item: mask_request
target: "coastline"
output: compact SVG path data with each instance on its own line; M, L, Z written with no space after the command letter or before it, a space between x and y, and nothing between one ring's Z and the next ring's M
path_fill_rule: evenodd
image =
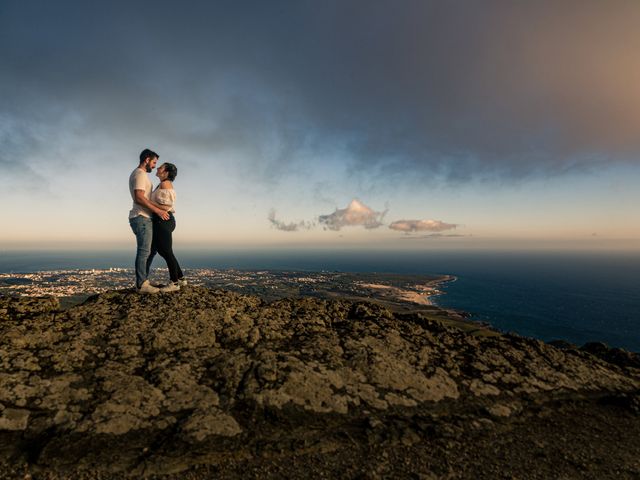
M357 282L359 286L376 292L380 292L384 295L400 301L419 305L430 306L435 306L430 298L444 294L437 287L444 283L455 281L456 277L452 275L443 275L442 277L430 280L423 284L417 284L407 288L402 288L391 285Z
M267 300L289 296L325 296L329 298L355 298L388 300L392 302L432 306L431 298L443 293L437 286L456 279L453 275L410 275L385 273L270 270L202 269L189 269L188 274L193 285L223 288L233 291L256 294ZM78 299L130 286L134 271L129 268L109 268L105 269L77 269L24 272L0 273L0 295L37 297L42 296L51 296L77 303ZM155 268L151 278L152 282L163 283L165 268Z
M366 301L377 303L399 313L442 312L443 321L466 331L501 332L512 332L549 342L562 340L579 346L591 342L601 342L630 351L640 351L640 348L627 347L623 341L615 341L604 332L581 334L580 326L576 325L573 336L566 335L552 323L547 323L547 332L553 327L559 331L555 334L544 334L537 322L540 313L548 309L538 302L519 312L512 301L504 311L487 310L491 303L500 301L500 295L491 298L484 295L478 300L478 292L492 293L476 280L471 284L466 276L464 284L447 290L446 284L458 281L459 277L449 274L430 275L422 274L296 270L200 269L187 270L191 284L255 295L267 302L285 298L302 298L307 297L339 300ZM79 305L92 295L130 287L134 272L129 268L57 270L22 273L0 273L0 295L25 296L35 297L52 295L58 297L64 309ZM166 282L166 269L156 268L151 279L157 283ZM561 318L553 320L561 327L568 323Z
M493 336L499 334L490 324L470 319L468 313L456 309L440 307L434 299L446 293L439 286L458 280L456 276L448 274L432 275L413 275L359 272L293 271L281 270L189 269L188 274L192 280L192 285L224 289L232 292L255 295L268 303L287 298L319 298L360 302L372 302L400 314L423 314L438 321L444 325L457 328L474 335ZM43 271L20 274L0 274L0 295L37 297L52 296L57 298L62 309L66 310L82 304L93 296L116 290L125 292L133 274L132 269L118 268L90 269ZM161 283L166 269L155 269L152 281ZM15 282L7 288L7 279Z
M640 256L602 252L563 253L555 252L410 252L387 255L383 251L360 252L321 251L274 253L240 252L234 255L212 252L183 253L188 271L190 266L219 271L257 269L294 269L300 272L395 272L399 274L429 272L453 273L459 277L455 283L440 285L445 295L429 297L435 306L470 313L474 321L489 322L501 331L513 332L547 341L562 339L580 345L597 340L631 351L640 351L640 332L637 321L637 313L640 309L640 286L637 281ZM90 270L133 266L132 251L123 251L118 258L108 252L92 252L90 256L77 251L61 257L60 253L25 254L18 259L6 254L0 261L0 271L29 272L67 268ZM314 295L313 283L303 283L288 290L285 295ZM270 287L261 288L257 285L251 291L270 300L281 294ZM124 273L112 288L127 288L132 285L133 274ZM209 286L229 289L222 280ZM164 280L163 270L159 269L160 284ZM347 295L351 293L344 289L340 294Z

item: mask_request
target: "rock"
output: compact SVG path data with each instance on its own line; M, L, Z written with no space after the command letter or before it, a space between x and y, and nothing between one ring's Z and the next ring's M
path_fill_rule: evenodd
M487 410L492 416L501 418L508 417L512 414L512 409L508 406L504 404L495 404L488 407Z
M474 336L419 315L395 314L380 305L342 300L286 299L267 304L257 297L198 287L186 287L171 295L142 296L130 291L110 292L92 297L82 304L61 312L53 299L0 299L0 457L29 459L43 465L63 465L114 472L141 471L141 451L154 472L179 471L193 464L238 453L257 457L267 445L286 450L316 443L335 450L334 442L316 440L316 432L361 431L371 441L382 439L410 447L422 439L410 426L416 416L432 415L440 419L470 418L466 423L478 429L495 428L479 411L506 422L521 414L568 395L596 396L629 394L628 408L635 406L640 379L636 373L620 367L633 365L634 358L597 346L582 349L617 361L604 361L576 350L562 350L535 340L514 336ZM25 435L29 443L15 442L15 431ZM44 445L36 456L27 444ZM457 432L462 430L444 425L435 430ZM420 420L426 432L434 420Z
M27 427L30 414L29 410L10 408L6 408L2 410L0 417L0 431L5 430L12 431L21 430L25 430Z
M20 297L0 296L0 320L9 318L17 320L39 314L49 313L53 313L60 310L60 305L59 300L55 297Z
M226 414L219 409L215 408L210 408L190 416L183 426L183 430L194 442L200 442L210 436L217 436L232 437L240 434L242 430L234 418L230 415Z
M640 355L636 353L630 352L617 348L609 348L606 344L599 342L591 342L582 346L579 350L587 352L610 363L623 367L630 367L640 369Z
M481 396L490 395L495 396L500 394L500 390L496 386L489 384L485 383L478 379L472 379L469 385L469 389L474 395Z
M546 343L557 348L565 350L575 349L578 347L577 346L571 343L564 340L553 340Z

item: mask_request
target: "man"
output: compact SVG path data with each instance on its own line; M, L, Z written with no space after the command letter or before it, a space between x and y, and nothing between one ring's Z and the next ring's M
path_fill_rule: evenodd
M129 188L133 203L133 207L129 214L129 223L136 237L137 245L137 250L135 263L136 283L137 291L141 293L157 293L159 289L151 285L148 279L148 273L147 262L151 252L153 234L152 213L158 214L164 221L169 218L168 212L158 208L149 201L152 190L152 184L148 174L155 168L159 155L148 149L141 151L139 165L131 174L129 178Z

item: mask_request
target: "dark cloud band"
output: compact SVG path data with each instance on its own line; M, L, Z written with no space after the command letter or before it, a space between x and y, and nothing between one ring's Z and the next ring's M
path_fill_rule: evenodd
M557 175L599 168L611 162L640 162L640 97L634 81L639 71L640 5L636 2L563 1L511 2L504 1L460 2L359 0L315 2L190 2L178 8L174 2L107 2L98 6L80 2L21 2L7 0L0 8L0 55L2 59L0 109L14 121L29 121L35 130L55 125L65 115L83 119L76 131L60 131L60 137L105 138L117 143L144 144L157 139L207 160L223 153L264 181L288 174L290 164L304 168L305 158L316 158L340 145L353 175L371 178L386 185L434 180L518 179L538 175ZM19 162L52 147L24 138L3 161Z

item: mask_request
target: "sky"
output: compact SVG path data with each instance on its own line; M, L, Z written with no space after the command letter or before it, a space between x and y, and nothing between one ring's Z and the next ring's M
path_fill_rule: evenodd
M406 0L240 1L69 1L3 0L0 4L0 150L4 215L0 248L134 247L134 238L128 224L128 178L142 149L150 148L178 167L175 242L185 246L239 248L342 247L408 249L457 248L587 248L640 249L640 28L640 2L619 0L453 1Z

